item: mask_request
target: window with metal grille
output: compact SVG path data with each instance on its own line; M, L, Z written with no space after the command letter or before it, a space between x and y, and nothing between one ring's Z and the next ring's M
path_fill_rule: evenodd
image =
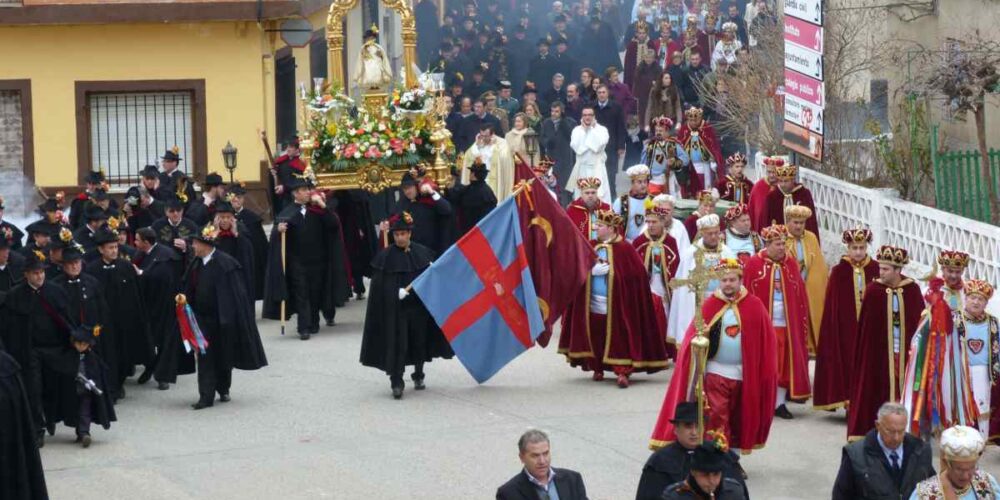
M98 93L88 95L91 147L91 170L103 169L111 185L126 186L139 183L141 169L148 164L157 165L164 152L176 145L182 158L188 161L192 147L192 91L172 91L168 92Z

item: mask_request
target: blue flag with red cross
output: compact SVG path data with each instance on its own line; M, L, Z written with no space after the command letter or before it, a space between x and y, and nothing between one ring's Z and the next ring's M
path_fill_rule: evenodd
M531 346L545 328L525 252L515 197L510 197L483 219L412 282L412 289L420 298L445 335L456 355L477 382L484 383L508 363Z

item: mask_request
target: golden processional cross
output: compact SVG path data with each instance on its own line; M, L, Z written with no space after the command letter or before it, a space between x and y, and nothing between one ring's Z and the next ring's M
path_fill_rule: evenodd
M699 441L704 439L704 413L705 407L704 378L707 362L707 357L710 343L704 318L702 312L702 306L709 283L712 279L718 279L719 275L717 271L705 265L705 250L697 245L694 255L695 266L685 279L672 279L669 284L670 288L686 287L695 295L695 309L693 323L696 335L690 342L693 357L689 370L689 383L686 392L686 400L696 402L698 406L698 429Z

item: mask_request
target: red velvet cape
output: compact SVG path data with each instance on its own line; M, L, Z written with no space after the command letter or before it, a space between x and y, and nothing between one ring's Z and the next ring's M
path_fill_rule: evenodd
M717 164L713 174L713 178L717 179L725 177L726 172L725 159L722 154L720 142L717 134L712 126L707 120L703 120L701 126L696 130L699 135L701 144L703 145L711 159ZM685 122L680 128L676 136L676 140L684 149L690 157L692 146L691 141L692 135L692 131ZM689 193L696 193L702 189L710 188L713 186L703 186L700 176L695 173L692 166L691 175L687 187Z
M676 275L680 259L676 240L664 231L662 237L663 250L659 258L659 265L664 272L662 276L664 289L668 292L665 300L669 301L670 294L669 281ZM658 327L658 332L666 343L668 357L672 359L676 358L676 346L666 342L668 307L662 298L651 292L651 296ZM644 231L632 243L652 280L653 248L648 232Z
M720 199L737 203L747 204L751 198L751 194L754 187L746 177L742 177L739 179L733 179L732 175L728 175L719 179L716 187L720 195ZM740 189L740 196L737 200L737 190Z
M774 271L780 264L786 322L786 344L789 349L787 354L790 358L790 378L789 397L794 400L808 399L811 395L811 390L808 367L808 351L806 335L809 330L809 313L805 286L798 264L793 256L786 254L784 261L778 264L766 256L766 251L762 250L747 260L744 266L744 286L764 304L770 318Z
M854 371L855 342L857 337L859 311L856 305L854 277L854 267L846 256L833 267L827 286L823 316L820 327L820 341L816 351L813 404L815 408L824 410L845 407L851 396L852 378ZM878 277L878 264L869 258L863 267L865 287Z
M887 286L877 279L865 289L859 321L858 336L855 342L855 354L852 366L856 376L852 378L853 384L848 415L848 440L855 440L864 437L874 426L878 408L890 399L889 356L891 349L891 333L888 326L890 304ZM924 302L920 288L913 280L904 277L901 310L902 332L900 356L906 355L924 309ZM895 372L896 400L901 396L900 388L905 372L905 359Z
M648 276L642 261L631 244L618 235L610 245L608 259L613 271L609 274L607 332L590 332L590 310L591 276L563 316L562 331L559 341L559 353L564 354L572 366L580 366L589 371L588 364L596 355L592 346L592 339L604 339L604 357L600 362L607 369L613 366L631 366L637 371L655 372L666 368L667 356L664 338L658 334L657 323L654 313ZM595 244L595 250L602 245Z
M662 45L663 45L662 38L658 38L650 41L650 45L657 55L657 60L661 65L665 71L667 66L669 66L672 60L673 53L683 51L683 47L680 42L672 39L667 42L667 54L664 62L660 60L659 55ZM673 82L674 85L678 85L678 82ZM668 117L673 120L675 117Z
M709 327L721 319L726 306L735 303L740 324L743 371L743 379L739 414L731 416L731 420L739 422L740 436L728 436L730 446L746 453L763 447L768 437L774 414L774 403L777 385L777 364L775 336L766 307L760 300L743 289L733 303L722 297L718 291L707 299L702 306L703 315ZM659 449L677 440L671 421L678 403L685 401L692 359L690 344L695 335L693 323L688 328L678 354L677 364L667 390L661 410L650 440L650 448Z
M768 215L768 210L767 205L769 193L773 186L767 182L766 178L762 178L755 183L752 188L750 194L750 200L748 203L748 209L751 219L752 230L758 232L763 228L770 225L770 221L767 219Z
M589 241L594 242L590 238L591 229L590 224L590 210L588 210L582 199L576 199L567 208L567 212L575 227L580 230L581 234ZM596 210L611 210L611 206L602 201Z
M625 52L623 74L623 83L627 85L631 90L634 84L637 68L639 62L638 55L639 42L634 39L629 41ZM647 48L652 49L653 47L651 41L647 40L645 44ZM635 96L640 99L645 99L649 96ZM644 118L640 116L640 124Z
M817 211L810 191L801 184L797 184L792 191L792 198L795 204L806 206L812 210L812 216L806 220L806 229L813 232L817 236L817 240L821 240L817 220ZM780 189L776 187L768 193L766 200L766 221L765 227L774 223L781 224L785 224L784 213L784 194Z

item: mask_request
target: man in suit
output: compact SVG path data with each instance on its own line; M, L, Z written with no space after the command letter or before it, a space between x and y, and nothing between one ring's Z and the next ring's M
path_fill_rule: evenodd
M572 200L571 192L573 186L568 186L567 182L571 174L575 160L575 154L570 145L570 141L573 129L578 125L577 121L564 115L564 104L557 101L550 106L550 118L543 121L542 126L540 140L544 153L555 161L554 172L557 180L562 188L558 190L559 201L562 206L567 206Z
M536 500L542 498L557 498L561 500L587 500L586 490L581 475L576 471L551 467L550 445L548 435L541 430L532 429L525 432L518 441L520 459L524 465L524 469L499 488L496 495L496 500Z
M936 474L932 464L932 449L919 438L906 433L908 419L906 407L898 403L886 402L879 408L876 429L869 432L864 438L844 446L841 465L832 493L832 500L854 500L884 498L909 498L919 482Z
M606 86L602 85L597 90L597 99L594 105L597 122L606 128L609 134L609 140L606 147L606 163L611 197L615 198L615 181L619 163L625 154L625 140L626 136L625 119L623 109L620 103L616 103L611 100L609 90Z

